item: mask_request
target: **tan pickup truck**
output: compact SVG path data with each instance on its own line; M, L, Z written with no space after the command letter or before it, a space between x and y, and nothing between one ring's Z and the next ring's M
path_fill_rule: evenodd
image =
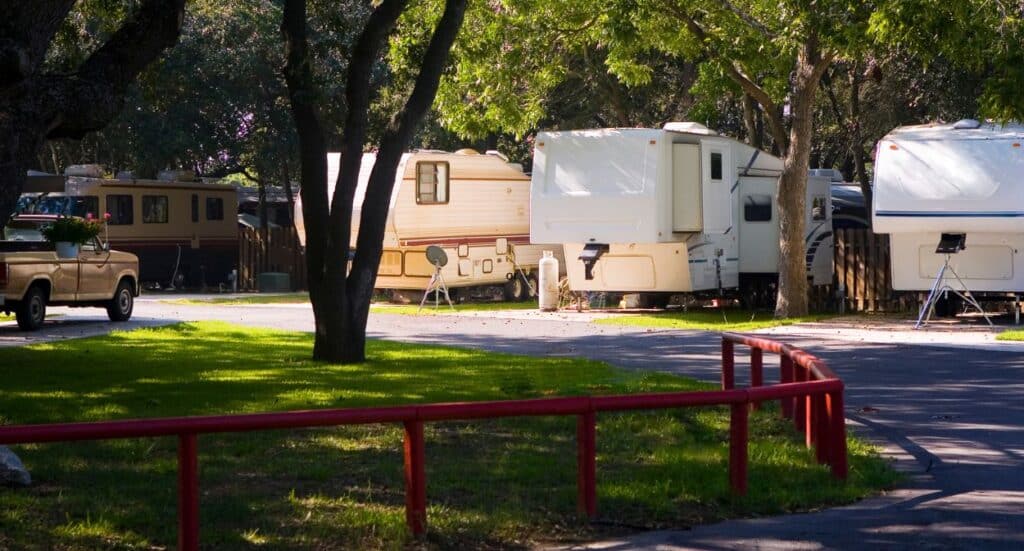
M139 294L138 275L138 258L133 254L109 250L108 246L97 239L81 246L77 257L59 259L53 244L45 241L39 231L44 225L52 222L55 217L43 215L20 215L10 220L4 229L0 247L0 312L15 313L18 325L22 330L37 330L45 319L47 305L105 308L111 321L127 321L132 315L134 299Z

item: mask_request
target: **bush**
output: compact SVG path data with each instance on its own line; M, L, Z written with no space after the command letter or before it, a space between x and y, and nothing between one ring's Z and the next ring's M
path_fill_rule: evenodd
M103 227L103 221L94 219L85 219L77 217L60 217L51 224L42 228L41 232L46 239L51 242L69 242L79 244L84 244L99 235Z

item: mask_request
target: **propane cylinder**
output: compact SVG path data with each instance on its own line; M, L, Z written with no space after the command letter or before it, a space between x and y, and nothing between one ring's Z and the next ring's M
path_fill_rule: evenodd
M539 309L542 311L557 311L559 298L559 264L557 258L554 257L552 251L543 251L543 256L539 262Z

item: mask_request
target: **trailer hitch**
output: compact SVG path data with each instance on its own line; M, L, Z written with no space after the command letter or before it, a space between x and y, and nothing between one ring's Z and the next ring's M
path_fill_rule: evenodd
M593 276L592 271L595 264L600 257L609 251L609 245L605 244L586 244L578 259L584 262L586 280L592 280Z

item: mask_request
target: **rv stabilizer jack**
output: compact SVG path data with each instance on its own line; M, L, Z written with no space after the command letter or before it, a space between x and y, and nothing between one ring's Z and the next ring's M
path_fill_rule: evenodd
M586 244L578 259L583 261L585 269L585 280L593 280L593 275L592 270L597 261L601 256L609 251L609 246L606 244Z

